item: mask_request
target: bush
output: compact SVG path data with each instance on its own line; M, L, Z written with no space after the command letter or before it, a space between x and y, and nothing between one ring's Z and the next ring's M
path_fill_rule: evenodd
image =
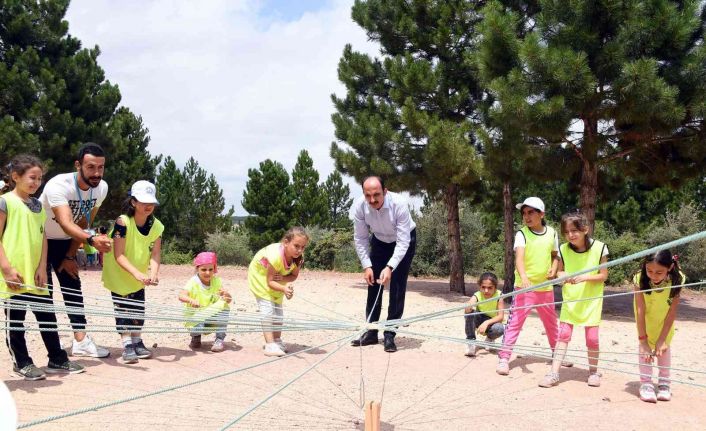
M305 257L306 265L311 268L315 269L330 270L334 269L355 272L359 270L360 266L353 245L353 234L351 230L338 230L326 229L318 227L310 227L306 229L310 236L310 242L306 250Z
M627 231L619 235L608 225L600 221L596 221L595 230L595 238L603 242L607 245L609 252L609 260L614 260L643 250L646 246L643 240L637 237L635 233ZM605 284L614 285L619 285L627 281L631 280L632 276L639 270L640 264L640 260L633 260L622 264L608 268L608 279Z
M169 241L171 242L165 242L162 244L161 257L161 262L165 264L172 264L176 265L191 264L193 260L194 256L191 252L185 251L180 251L176 242Z
M219 263L225 265L233 265L248 266L253 256L253 254L249 248L249 240L248 235L245 229L235 227L231 231L224 233L223 232L209 233L206 240L206 247L217 254Z
M688 203L682 205L677 212L668 211L661 223L655 223L646 231L649 235L646 240L648 246L652 247L682 238L686 236L700 232L706 229L705 223L700 220L698 211L695 205ZM670 249L671 253L679 255L679 264L690 281L702 280L706 279L706 260L704 256L706 252L706 240L699 240Z

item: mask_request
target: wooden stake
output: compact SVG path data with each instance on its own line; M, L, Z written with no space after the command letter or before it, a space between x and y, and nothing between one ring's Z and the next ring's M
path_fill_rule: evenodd
M379 402L373 401L371 406L372 414L372 431L381 431L381 424L380 420L381 410L381 405Z
M364 423L365 427L364 426L365 431L373 431L373 408L372 410L373 401L366 401L364 405L365 419Z

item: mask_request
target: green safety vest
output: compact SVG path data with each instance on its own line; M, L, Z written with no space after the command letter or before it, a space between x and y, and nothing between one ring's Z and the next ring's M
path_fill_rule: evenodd
M556 235L556 231L547 225L544 234L537 234L533 232L525 225L520 231L524 236L526 244L524 258L525 272L533 286L541 283L547 281L547 274L551 267L552 263L552 253L554 250ZM522 287L522 281L519 273L516 268L515 273L515 287ZM535 291L553 291L553 286L546 286Z
M576 284L565 283L562 288L563 301L568 301L593 297L600 297L595 300L575 302L563 302L561 310L559 321L581 326L598 326L601 320L603 298L604 282L583 282ZM591 247L583 252L576 252L570 247L569 243L565 243L560 246L560 252L564 265L564 270L569 274L599 265L602 257L605 244L597 240L593 240ZM599 269L586 274L588 275L599 274Z
M668 288L672 286L671 278L667 277L660 285L655 285L650 281L650 289L656 288L662 286L664 289L642 294L645 302L645 321L648 339L648 344L654 349L657 341L664 325L665 320L672 303L670 296L672 289ZM675 329L674 325L672 325L665 341L667 345L670 345ZM639 290L641 274L639 273L634 276L633 281ZM633 303L635 316L637 316L637 308L636 299L635 297ZM684 284L686 278L684 274L680 272L681 278L681 284Z
M494 295L490 298L484 298L482 292L480 291L475 292L474 295L478 302L476 307L479 312L482 312L491 318L497 316L498 312L497 310L498 304L498 297L500 296L500 292L496 289ZM488 299L495 299L491 301L487 301ZM488 302L480 303L482 301Z
M161 235L164 229L163 225L158 219L154 218L153 223L148 235L143 235L138 229L133 218L126 215L121 215L120 218L126 226L126 242L124 254L130 262L138 271L145 273L148 271L151 255L152 247L154 243ZM144 288L144 284L139 281L121 267L116 261L113 248L112 250L104 254L104 264L102 276L102 280L105 287L109 290L119 295L124 296L138 291Z
M15 193L10 192L3 195L0 199L4 199L7 205L7 214L5 226L1 240L6 255L12 267L16 269L22 277L25 285L18 290L8 288L0 272L0 298L6 298L24 293L49 296L46 286L37 286L44 289L37 289L34 283L34 278L40 262L44 243L44 226L46 219L46 213L43 208L39 213L32 212L22 200Z
M188 293L188 296L193 299L197 299L200 305L200 308L193 308L190 304L184 303L185 309L184 308L185 326L188 328L192 328L198 324L203 323L221 312L225 310L229 310L229 304L219 296L219 292L222 286L221 278L217 276L212 277L210 286L205 290L197 276L193 276L186 284L184 288Z

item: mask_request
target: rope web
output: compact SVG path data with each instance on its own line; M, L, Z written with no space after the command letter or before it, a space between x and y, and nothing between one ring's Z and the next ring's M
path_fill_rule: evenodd
M109 409L116 411L120 417L128 417L136 411L134 400L148 405L152 397L167 397L176 410L150 412L152 425L192 429L194 425L173 420L195 414L199 418L222 424L219 429L226 430L238 425L250 430L263 426L262 419L251 419L250 415L276 397L284 399L286 408L278 407L277 414L266 417L267 424L282 429L294 428L304 423L313 428L350 428L351 424L358 425L367 394L365 381L372 373L383 372L380 399L384 400L388 377L394 357L388 355L385 370L367 370L364 366L364 348L358 348L359 381L343 387L341 380L355 371L354 361L341 358L340 351L367 330L391 331L410 336L460 344L475 343L479 348L491 349L500 347L496 344L405 328L424 322L475 315L481 312L463 313L466 304L402 319L369 323L370 315L362 322L297 294L297 300L311 306L316 312L298 310L288 307L281 326L273 327L264 322L259 313L238 309L230 311L226 324L228 334L258 334L265 330L280 330L286 332L316 331L330 334L330 340L314 346L305 346L282 357L266 359L247 365L234 366L215 355L209 355L206 361L218 361L226 371L206 375L197 367L182 364L174 359L175 375L183 378L181 383L163 386L146 378L137 389L124 380L114 377L83 375L82 379L94 379L94 385L110 385L109 393L91 393L89 405L75 405L85 400L86 394L64 394L67 399L74 400L58 407L65 412L56 414L56 406L47 405L41 399L21 404L22 408L44 416L19 424L18 430L62 420L62 426L81 425L75 417ZM430 423L429 414L442 419L444 414L469 402L463 399L434 405L431 400L435 392L454 379L472 363L465 361L458 369L452 370L442 382L425 390L404 408L389 416L387 420L401 427ZM184 309L182 305L171 305L146 302L145 309L146 326L139 331L145 334L173 334L182 340L191 330L184 327ZM622 264L656 252L706 238L705 231L527 288L500 295L501 300L518 294L561 283L571 277ZM638 376L637 350L622 351L606 349L600 351L599 370ZM117 317L134 318L130 313L116 313L109 295L84 294L85 306L82 313L88 317L101 318L105 321ZM52 304L28 304L13 298L3 300L0 306L6 310L25 308L32 310L53 311L59 315L74 312L76 303L55 299ZM705 370L671 366L671 382L706 390ZM337 402L295 384L313 372L332 389ZM550 347L515 344L513 350L517 355L551 361L552 353ZM568 348L566 357L578 366L587 368L586 349ZM86 327L89 333L115 333L115 323L97 323ZM250 389L264 394L253 402L238 397L238 387ZM630 291L577 300L573 302L634 295ZM27 332L43 332L36 322L28 320L23 323ZM58 332L73 333L69 322L59 321ZM333 360L340 365L324 372L320 365ZM8 332L11 323L20 323L5 319L0 322L0 329ZM101 416L93 414L91 425L102 427ZM213 399L213 384L222 387L217 401ZM671 287L699 287L706 281ZM289 372L290 378L281 378L282 366ZM310 408L303 412L296 406L305 402ZM381 299L383 286L379 286L376 302ZM313 361L303 353L321 356ZM483 399L481 403L492 403L492 396ZM131 305L136 301L122 300L123 305ZM539 304L525 307L530 308L547 305ZM571 301L555 301L553 305ZM499 298L477 302L481 304ZM701 376L697 382L692 375ZM115 394L131 393L124 397ZM513 380L507 379L504 386Z

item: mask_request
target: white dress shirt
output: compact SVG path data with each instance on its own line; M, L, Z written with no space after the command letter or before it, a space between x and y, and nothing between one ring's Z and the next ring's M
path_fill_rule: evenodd
M398 194L388 191L385 195L383 206L378 210L372 208L367 202L364 195L357 198L350 211L353 219L354 227L354 241L357 254L363 268L367 268L372 266L369 254L369 236L371 232L378 240L387 243L395 243L394 252L387 265L395 269L399 263L404 257L409 247L410 241L410 233L416 226L411 216L407 200Z

